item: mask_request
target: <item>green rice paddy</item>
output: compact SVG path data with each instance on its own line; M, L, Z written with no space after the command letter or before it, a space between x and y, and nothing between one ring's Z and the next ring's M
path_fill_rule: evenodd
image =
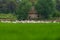
M29 23L30 24L24 23L25 24L19 23L14 23L16 24L10 23L0 23L0 40L60 40L60 24L56 23L52 23L44 24L39 23L41 24L37 23L39 24L35 23L37 24Z

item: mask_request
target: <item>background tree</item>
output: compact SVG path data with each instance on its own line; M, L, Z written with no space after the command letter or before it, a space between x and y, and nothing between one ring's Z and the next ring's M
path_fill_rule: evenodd
M35 5L37 12L38 10L39 17L40 15L44 18L47 19L48 18L52 18L52 17L55 12L55 0L38 0L37 4Z
M56 7L59 12L60 10L60 0L56 0Z
M15 11L16 5L16 1L15 0L11 1L13 0L0 0L0 12L3 13L13 13Z
M28 17L28 12L32 5L30 1L28 0L23 0L19 2L19 4L18 8L16 12L17 16L18 19L23 20L27 19Z

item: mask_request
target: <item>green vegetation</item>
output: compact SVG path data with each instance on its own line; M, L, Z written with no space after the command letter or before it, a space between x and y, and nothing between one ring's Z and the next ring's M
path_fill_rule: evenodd
M19 25L19 23L15 24L11 23L5 23L7 24L3 23L0 23L0 40L60 40L60 24L55 23L41 24L35 24L31 23L29 24L25 23L25 24L20 23Z
M55 12L56 8L55 9L56 5L55 3L57 2L54 0L55 1L51 0L38 0L38 1L35 7L36 7L36 9L38 12L39 16L42 15L42 17L46 19L46 18L50 18L48 19L52 18L52 17Z
M6 14L2 14L1 12L0 17L0 18L4 19L2 18L7 18L8 19L9 18L16 19L16 15L10 14L12 13Z
M28 0L24 0L20 1L20 2L18 6L18 9L16 11L17 16L18 14L17 18L21 20L26 20L28 16L28 13L31 7L32 7L32 3Z
M42 19L53 19L54 17L60 17L60 1L59 0L2 0L0 1L0 13L8 14L8 13L15 14L17 16L17 19L19 19L19 20L24 20L27 19L29 13L29 11L33 5L34 6L37 12L38 15L38 17L40 19L40 16ZM42 16L42 17L41 16Z

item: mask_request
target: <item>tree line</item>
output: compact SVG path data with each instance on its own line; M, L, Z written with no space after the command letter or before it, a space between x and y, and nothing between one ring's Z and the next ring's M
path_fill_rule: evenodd
M38 14L39 19L41 19L40 16L41 14L43 20L44 19L53 19L55 17L60 17L60 1L58 0L0 0L0 13L5 13L3 14L7 13L11 13L16 15L17 17L17 19L21 20L19 19L23 20L27 19L28 15L28 13L31 7L34 6L35 6L35 8Z

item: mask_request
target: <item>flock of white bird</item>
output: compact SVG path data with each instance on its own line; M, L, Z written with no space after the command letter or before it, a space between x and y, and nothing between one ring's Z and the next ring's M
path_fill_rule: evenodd
M60 22L52 21L54 22L50 21L33 21L35 20L28 21L30 20L21 21L15 20L17 21L0 21L0 22L5 23L58 23Z

